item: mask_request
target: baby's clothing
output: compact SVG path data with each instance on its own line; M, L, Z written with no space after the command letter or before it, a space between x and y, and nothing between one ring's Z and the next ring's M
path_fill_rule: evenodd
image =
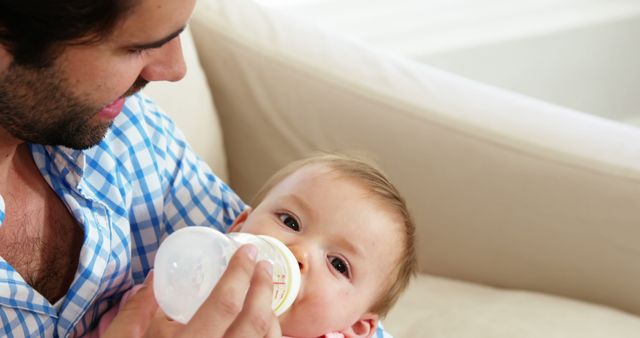
M124 294L119 304L114 305L111 309L102 316L99 323L97 328L87 333L84 337L93 338L100 338L105 332L119 311L129 298L135 294L143 285L136 285L131 289ZM344 338L343 334L335 332L326 334L322 338ZM291 337L282 337L285 338L293 338Z

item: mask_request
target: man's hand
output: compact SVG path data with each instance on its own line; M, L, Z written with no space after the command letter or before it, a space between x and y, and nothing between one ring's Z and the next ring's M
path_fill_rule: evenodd
M256 246L246 245L240 248L232 258L227 269L207 299L188 323L183 325L166 317L159 308L154 296L152 286L152 276L148 277L141 289L127 301L105 333L104 337L113 338L169 337L174 338L199 337L209 337L213 338L256 337L281 338L282 336L277 318L271 309L272 293L272 268L269 262L255 262L256 254Z

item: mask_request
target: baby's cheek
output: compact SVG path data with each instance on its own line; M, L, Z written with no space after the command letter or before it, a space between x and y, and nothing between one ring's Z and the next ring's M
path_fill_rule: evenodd
M319 283L310 284L305 287L302 295L295 302L288 316L285 312L285 323L281 322L283 324L283 333L292 336L318 336L347 327L354 323L362 313L359 313L360 303L356 296L357 293L352 288L334 283L329 279Z
M317 293L305 300L303 307L307 313L314 314L311 318L315 318L320 323L327 323L331 324L335 323L336 319L341 317L345 306L344 302L348 302L346 297L349 292L336 292L333 289L331 293L327 292Z
M329 325L332 330L336 330L352 323L357 318L359 314L356 314L356 307L358 307L359 302L355 299L353 290L333 290L333 292L317 298L312 306L316 311L318 318L322 318Z
M336 315L327 301L320 297L306 298L298 301L286 312L279 318L281 326L282 332L285 336L298 337L316 337L332 331L335 329L332 324L335 324Z
M319 314L323 310L333 309L336 304L334 304L334 300L337 296L334 294L329 294L317 293L304 300L301 304L304 308L309 310L313 312L318 312Z

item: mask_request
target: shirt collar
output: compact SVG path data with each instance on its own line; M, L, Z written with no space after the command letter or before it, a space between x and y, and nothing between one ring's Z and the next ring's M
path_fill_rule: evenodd
M81 150L72 149L65 147L43 146L43 150L49 154L52 165L54 165L63 178L73 187L78 187L84 174L85 164L85 153Z
M49 155L52 164L66 181L69 184L73 187L77 187L82 180L82 177L84 173L85 159L85 155L83 151L62 147L45 146L33 144L29 144L29 147L36 163L41 170L40 166L48 161L41 161L43 156ZM6 205L3 197L0 193L0 226L3 226L6 216Z

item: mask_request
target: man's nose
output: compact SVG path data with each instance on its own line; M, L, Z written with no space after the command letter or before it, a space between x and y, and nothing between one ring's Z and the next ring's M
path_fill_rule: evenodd
M183 78L186 73L186 66L183 55L181 46L180 37L177 37L160 48L154 51L153 56L149 62L141 72L141 77L148 81L177 81Z

